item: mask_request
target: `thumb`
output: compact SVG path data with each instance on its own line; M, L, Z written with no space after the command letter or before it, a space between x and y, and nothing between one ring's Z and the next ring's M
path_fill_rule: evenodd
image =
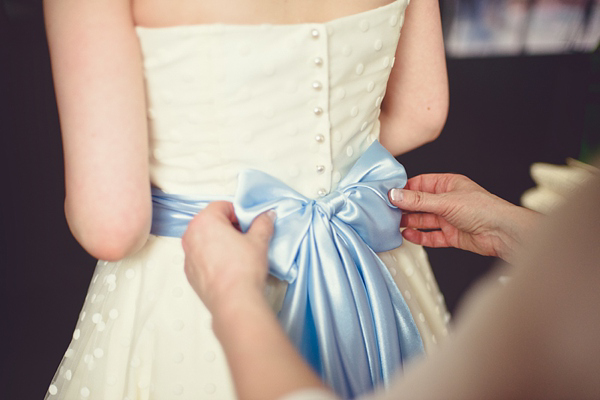
M425 192L402 189L392 189L389 193L389 197L392 204L403 210L410 211L431 213L441 215L443 212L443 203L439 195Z
M270 210L261 214L255 218L247 232L247 235L249 235L264 243L268 243L274 232L274 222L276 218L276 215L274 211Z

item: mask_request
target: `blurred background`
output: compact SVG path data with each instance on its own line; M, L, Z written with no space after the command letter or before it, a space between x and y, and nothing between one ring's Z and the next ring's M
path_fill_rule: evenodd
M597 49L600 32L600 0L441 0L450 86L450 110L447 124L438 140L399 158L411 176L428 172L453 172L467 175L492 192L517 204L523 192L535 185L528 174L532 162L564 164L567 157L588 161L600 142L600 55ZM41 399L68 344L96 262L82 250L69 233L63 213L64 186L60 135L40 0L0 0L0 158L2 173L0 217L0 271L2 315L1 380L0 397L8 399ZM494 260L452 249L428 250L437 279L450 310L455 310L465 290L493 264Z

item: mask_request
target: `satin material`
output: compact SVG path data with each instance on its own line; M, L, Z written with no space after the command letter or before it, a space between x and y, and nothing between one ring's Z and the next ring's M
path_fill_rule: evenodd
M202 199L197 196L192 196L168 194L157 188L152 188L152 223L150 233L158 236L177 237L181 238L185 232L189 223L197 213L206 207L210 202L220 200L233 201L233 198L213 196L202 196Z
M242 229L246 231L255 217L270 209L276 212L275 232L269 248L269 272L289 284L279 318L285 330L304 357L331 387L342 397L351 398L366 393L378 385L387 385L404 362L423 352L423 345L415 323L403 298L388 270L376 254L401 246L402 238L398 230L402 213L388 201L387 192L392 188L405 186L406 171L378 142L374 142L341 181L337 189L317 200L306 198L272 176L256 170L246 170L240 174L233 204ZM152 233L165 236L181 236L195 212L216 198L198 200L187 196L173 196L154 190L154 211Z

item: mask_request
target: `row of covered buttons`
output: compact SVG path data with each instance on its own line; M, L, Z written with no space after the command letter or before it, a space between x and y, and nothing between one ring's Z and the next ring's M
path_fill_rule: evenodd
M326 137L321 133L317 133L314 138L318 145L326 145ZM321 92L323 88L323 84L320 80L315 80L312 84L312 88L317 92ZM318 68L322 68L324 64L324 58L318 56L313 59L314 66ZM321 33L319 29L313 28L310 33L313 39L317 40L321 38ZM324 112L323 108L319 105L316 105L313 110L314 115L318 117L322 116ZM316 173L320 175L324 174L326 170L326 166L320 163L316 165ZM317 195L321 197L326 195L329 192L324 188L322 187L317 190Z

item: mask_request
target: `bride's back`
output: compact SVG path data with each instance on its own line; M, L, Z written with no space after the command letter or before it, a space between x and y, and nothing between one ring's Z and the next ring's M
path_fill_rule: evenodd
M194 0L132 0L132 7L135 24L139 26L156 27L179 25L187 25L221 23L230 24L259 24L263 23L280 24L288 24L310 22L323 22L344 16L361 12L388 4L393 0L298 0L294 1L286 0L208 0L204 1Z

